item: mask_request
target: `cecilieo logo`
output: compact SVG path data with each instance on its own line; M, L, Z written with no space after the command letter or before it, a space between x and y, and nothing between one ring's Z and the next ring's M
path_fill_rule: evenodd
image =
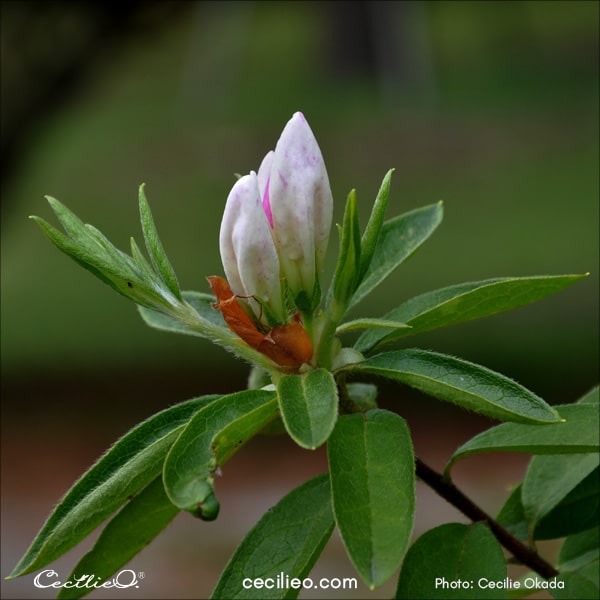
M45 570L39 573L34 579L34 585L38 588L75 588L79 589L112 588L124 589L133 587L138 588L139 580L145 576L142 572L137 573L132 570L127 569L121 571L110 579L105 580L93 574L83 574L64 581L60 581L58 573L53 570Z

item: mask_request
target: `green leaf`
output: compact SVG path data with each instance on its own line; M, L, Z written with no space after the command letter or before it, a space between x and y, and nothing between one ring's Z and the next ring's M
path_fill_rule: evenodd
M598 468L575 487L561 500L559 504L546 515L541 518L534 530L534 538L542 540L559 538L583 531L598 523L599 515L599 489Z
M219 506L213 488L215 471L236 451L257 432L277 416L277 404L274 392L261 390L248 390L221 397L207 406L193 417L171 448L164 463L163 479L168 497L177 507L205 520L213 520L218 516Z
M558 557L558 567L561 572L576 570L592 562L597 561L600 557L600 529L597 524L596 526L576 534L571 535L565 539L560 549Z
M388 411L378 409L367 412L341 416L328 442L328 455L334 512L337 524L349 556L363 580L372 588L381 584L388 579L400 564L408 546L413 525L415 502L415 470L412 443L406 422L399 416Z
M212 295L193 291L184 291L181 296L197 313L199 320L206 324L206 328L192 327L173 316L158 311L143 307L137 307L146 325L159 330L196 336L210 339L209 330L217 328L219 334L232 340L239 339L227 326L220 311L213 309L212 304L215 300Z
M129 297L127 282L135 281L138 286L142 286L142 280L138 277L131 274L127 265L123 263L117 267L111 262L105 251L94 254L88 249L62 233L44 220L35 216L29 217L36 222L54 245L80 265L123 296Z
M302 581L310 572L331 534L334 526L329 481L326 474L314 478L294 490L267 512L246 536L225 568L211 597L217 599L227 598L232 600L244 598L269 599L296 598L300 590L291 586L290 582L295 579ZM245 587L244 582L248 577L256 582L260 577L270 587ZM287 579L288 586L284 580L280 586L275 585L284 575Z
M157 414L138 425L124 436L92 467L85 473L60 502L46 522L28 550L9 577L13 578L38 569L59 557L88 535L95 527L127 501L129 497L143 488L159 474L167 452L188 420L201 408L215 401L220 396L213 395L198 398L176 405Z
M227 327L220 311L213 309L214 297L208 294L191 291L183 291L182 296L186 310L177 311L170 314L144 307L138 306L141 317L148 326L163 331L195 336L210 340L224 347L229 351L253 364L259 365L270 373L276 368L275 364L263 354L253 349Z
M106 268L110 269L110 262L115 266L115 272L122 271L125 278L128 274L134 280L140 276L140 275L132 258L114 246L102 232L90 224L85 224L84 227L89 237L95 244L91 249L92 253L99 255L103 253L108 264ZM152 281L159 281L153 274Z
M528 522L522 500L522 485L518 486L513 492L500 511L496 520L518 539L525 541L555 539L586 530L598 522L598 480L597 471L593 471L578 483L574 482L562 493L560 488L547 490L549 496L563 498L555 501L554 506L549 506L547 512L538 519ZM558 463L556 468L562 468ZM569 455L571 459L577 457Z
M121 510L106 526L98 538L92 550L85 554L73 570L67 580L73 580L86 574L94 574L94 580L105 581L139 552L169 524L179 511L169 500L165 493L160 475L121 509ZM93 589L63 587L58 594L58 599L70 599L81 598Z
M533 454L562 454L596 452L600 450L598 426L599 408L597 404L585 403L555 406L563 422L541 426L516 423L505 423L489 429L475 436L456 450L446 468L447 472L455 462L470 455L486 452L506 451L511 452L523 452Z
M523 482L521 494L525 517L528 523L529 537L533 539L535 530L541 524L541 520L562 504L563 509L557 512L550 523L553 527L556 537L575 532L572 525L572 517L576 521L579 516L584 516L592 519L591 525L598 520L598 466L600 462L598 454L584 454L582 455L560 455L536 456L532 459ZM578 530L591 526L585 522L583 526L577 525ZM572 492L579 486L578 492L572 496ZM582 489L580 485L589 477Z
M120 294L143 306L163 310L172 310L177 307L178 301L162 280L160 273L148 272L136 264L136 260L118 249L98 230L89 224L85 224L73 213L56 199L47 196L48 201L65 230L66 236L41 218L35 216L31 217L41 228L48 237L59 249Z
M429 237L441 222L443 214L442 202L414 210L387 221L382 226L377 244L368 268L351 300L349 307L355 306L386 278L393 270L413 254Z
M396 595L396 599L447 599L454 598L469 599L506 598L506 592L502 589L489 587L489 582L505 581L507 574L507 569L501 546L493 535L485 525L478 523L467 525L456 523L447 523L426 532L412 545L407 554L401 570Z
M596 387L592 389L581 398L577 403L584 404L600 404L600 386L596 386Z
M512 492L499 512L495 520L513 535L520 540L527 540L528 536L528 528L521 497L522 484L519 484Z
M308 449L315 449L321 445L327 440L335 425L337 417L338 396L335 381L331 373L324 369L316 369L300 375L284 375L277 381L277 395L283 421L290 436L301 446Z
M599 581L600 565L600 561L597 559L588 563L576 571L564 573L562 573L557 577L557 581L564 582L564 588L552 589L551 592L553 597L559 600L569 600L596 599L600 597L600 585Z
M346 384L346 390L352 402L361 408L361 412L366 412L369 410L377 408L377 400L378 390L376 386L372 384L355 382Z
M347 200L341 232L340 251L332 285L333 296L328 304L330 312L334 321L339 321L343 316L346 308L359 282L359 275L361 255L361 242L355 191L351 190Z
M497 419L535 423L552 423L560 419L556 411L535 394L508 378L484 367L446 355L420 350L410 349L379 354L347 368L350 373L370 373L399 381L432 396Z
M143 278L149 281L151 281L156 278L156 276L151 266L146 258L142 253L133 237L131 237L130 240L131 255L136 266L139 270Z
M385 315L384 319L403 322L411 326L410 330L385 330L369 331L362 334L355 344L355 348L364 353L372 351L376 346L391 342L406 336L492 315L532 303L559 291L583 278L587 275L542 276L514 278L499 278L460 284L425 293L409 300Z
M161 277L163 281L177 299L182 299L178 281L174 270L165 252L159 237L144 190L145 183L139 186L139 207L142 230L147 251L154 269Z
M387 319L369 318L362 318L343 323L337 327L336 334L340 334L357 329L386 329L387 332L391 329L396 330L396 329L401 330L410 329L411 326L401 322L393 321Z
M384 222L385 212L387 207L392 174L395 169L390 169L385 176L383 180L378 193L368 222L361 240L361 252L359 274L359 282L363 277L369 267L379 239L382 226Z
M130 263L125 255L116 249L99 231L88 224L86 224L64 205L56 199L47 195L46 198L59 221L63 227L70 241L89 253L97 255L100 258L108 262L113 262L115 258L117 263L124 262L120 266L125 269L129 267ZM38 221L43 221L37 217L32 217Z

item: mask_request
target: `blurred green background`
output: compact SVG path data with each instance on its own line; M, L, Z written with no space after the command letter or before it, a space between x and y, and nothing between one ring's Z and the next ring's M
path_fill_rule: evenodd
M167 405L201 393L233 391L245 383L246 367L206 341L147 330L133 306L57 251L26 216L34 213L54 222L44 194L55 196L125 250L131 234L140 240L136 189L143 181L164 244L184 289L208 290L205 276L223 273L217 248L220 217L235 174L256 169L294 111L303 110L320 144L329 171L339 223L347 192L356 188L363 225L386 169L395 166L388 216L444 199L446 219L430 241L360 306L364 314L379 315L412 295L450 284L499 276L591 272L587 279L555 297L517 311L412 339L409 344L451 353L507 373L552 402L571 402L598 380L598 3L585 1L461 2L115 2L3 2L2 7L2 377L5 468L23 474L24 453L87 434L89 460L134 423ZM329 272L338 246L333 234ZM440 406L416 397L426 410Z

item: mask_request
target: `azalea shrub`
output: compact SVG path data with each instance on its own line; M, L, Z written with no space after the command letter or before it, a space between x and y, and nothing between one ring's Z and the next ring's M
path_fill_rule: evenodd
M145 420L115 443L64 496L10 576L16 577L42 569L74 546L112 515L92 549L82 557L57 597L75 599L104 584L183 510L202 520L214 520L220 515L214 478L224 464L254 436L278 430L309 452L326 444L329 470L296 488L265 513L240 544L215 585L213 598L297 598L335 527L358 576L371 590L397 574L397 598L518 598L545 588L556 598L598 598L598 387L576 402L554 407L507 376L459 358L410 346L406 341L419 333L491 315L534 302L576 283L584 274L501 278L457 284L409 298L380 318L348 318L348 314L427 240L442 221L443 204L437 203L385 220L392 170L385 175L365 228L360 229L355 191L349 193L339 234L338 258L331 283L324 279L323 269L332 225L333 200L323 156L305 117L297 112L287 123L276 146L255 171L238 178L227 199L218 240L224 273L208 275L204 291L183 291L159 238L142 185L139 191L139 206L146 256L132 238L129 255L118 249L99 231L78 218L55 198L47 198L64 232L38 217L32 217L56 246L119 293L137 304L144 323L159 330L202 337L220 345L250 365L249 388L229 395L207 395L178 403ZM401 414L378 408L375 377L384 378L501 422L458 447L441 474L414 455L410 432ZM477 453L507 451L533 455L523 480L509 496L498 515L489 515L451 482L455 462ZM465 514L470 523L446 523L412 539L418 477ZM548 559L536 552L537 541L561 538L556 557ZM507 561L524 564L531 572L518 580L507 577ZM261 587L247 585L260 579Z

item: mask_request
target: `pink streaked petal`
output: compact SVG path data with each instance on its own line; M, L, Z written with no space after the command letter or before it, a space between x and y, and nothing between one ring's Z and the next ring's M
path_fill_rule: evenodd
M270 201L269 193L269 189L270 177L269 177L266 182L264 193L262 200L262 204L264 212L270 225L271 229L273 228L273 218Z
M274 157L274 151L272 150L266 154L261 163L257 173L258 184L260 192L261 197L263 196L265 191L267 180L269 179L272 165Z
M277 144L270 171L269 190L269 201L272 214L272 228L283 271L292 290L296 293L302 289L311 293L315 282L316 270L322 267L332 217L333 201L325 166L319 146L303 114L297 111L286 125Z

